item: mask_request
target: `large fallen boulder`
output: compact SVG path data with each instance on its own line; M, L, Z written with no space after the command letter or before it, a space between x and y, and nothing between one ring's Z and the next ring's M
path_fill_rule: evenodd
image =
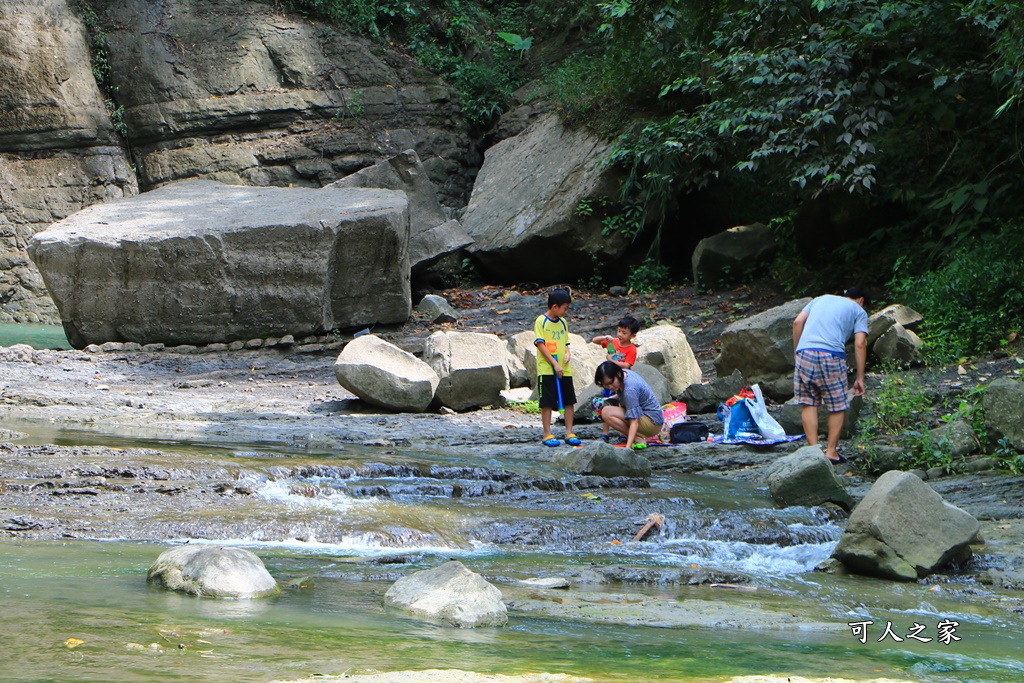
M166 589L202 597L245 599L269 597L280 593L280 588L257 555L248 550L232 547L197 545L185 545L169 549L160 554L148 572L147 582L161 585Z
M923 316L907 306L900 304L892 304L869 316L867 342L867 348L872 348L875 342L894 324L898 324L909 330L915 329L923 320Z
M912 331L895 322L885 332L881 334L870 348L877 357L883 360L889 360L904 363L909 363L919 360L920 353L924 342Z
M684 332L679 327L663 324L641 330L634 339L637 346L637 362L651 366L662 374L669 382L668 389L672 396L677 396L691 385L701 383L701 370Z
M380 188L405 192L409 202L410 226L409 254L410 266L414 273L424 270L444 256L467 246L473 241L458 221L447 217L437 197L436 190L415 150L411 149L332 183L326 187L346 188L351 187Z
M77 348L112 341L177 344L201 344L258 338L320 334L335 328L407 321L411 308L408 256L408 208L404 194L387 190L238 187L207 181L185 181L134 197L91 206L37 234L28 247L58 308L69 341Z
M430 366L413 355L373 335L364 335L350 341L339 355L334 365L335 374L339 383L361 399L376 406L399 412L423 412L430 404L440 381L438 376Z
M430 619L438 620L446 624L463 628L504 625L508 622L507 609L501 599L501 592L481 576L471 571L458 561L450 561L432 569L422 571L400 578L385 592L384 603Z
M778 248L778 244L769 228L759 222L749 225L737 226L700 240L691 257L693 276L695 284L710 287L738 281L764 268Z
M719 377L710 383L700 384L692 384L678 396L679 399L687 404L687 411L690 415L716 412L719 405L738 393L746 386L742 373L738 370L733 370L731 375Z
M440 404L454 410L463 410L491 405L497 401L501 391L509 387L508 369L505 360L506 351L505 344L495 335L466 332L439 331L429 336L424 344L423 360L432 368L440 379L435 395Z
M1020 453L1024 453L1024 382L1006 377L993 380L987 387L983 400L983 406L985 410L985 423L988 436L992 446L997 446L1004 438L1006 445Z
M894 580L912 581L925 577L951 563L961 563L972 557L970 543L978 537L980 524L968 513L943 501L941 496L914 474L908 472L890 471L881 476L854 510L832 556L854 572Z
M773 462L767 470L766 479L770 493L777 504L784 507L791 506L817 506L827 503L833 503L848 511L853 508L854 502L838 477L832 465L819 446L804 446L796 451Z
M603 225L597 216L582 216L577 210L582 200L598 196L610 196L617 191L613 167L604 163L608 145L581 127L574 130L566 129L554 113L542 115L523 132L488 149L462 220L464 228L475 241L469 249L491 280L502 282L532 281L550 284L555 277L560 281L575 280L588 274L593 266L588 254L615 260L628 247L628 240L618 233L609 237L602 234Z
M738 369L749 384L758 383L767 397L783 401L793 396L792 375L794 364L793 321L811 299L806 298L788 302L751 317L731 323L721 334L720 356L714 361L718 376L726 376Z

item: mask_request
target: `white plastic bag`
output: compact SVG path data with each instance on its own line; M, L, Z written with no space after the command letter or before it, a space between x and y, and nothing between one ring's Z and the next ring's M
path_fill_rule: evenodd
M768 414L761 390L758 384L754 384L751 388L755 396L754 399L744 399L751 415L761 434L764 439L773 441L786 438L786 433L779 423L772 417Z

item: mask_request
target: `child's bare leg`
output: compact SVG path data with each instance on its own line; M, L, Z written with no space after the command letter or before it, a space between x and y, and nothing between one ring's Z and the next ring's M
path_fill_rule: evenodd
M564 415L565 433L567 437L573 433L574 411L574 405L568 405L564 407Z
M541 409L541 413L543 432L542 438L546 438L551 434L552 408L545 407Z

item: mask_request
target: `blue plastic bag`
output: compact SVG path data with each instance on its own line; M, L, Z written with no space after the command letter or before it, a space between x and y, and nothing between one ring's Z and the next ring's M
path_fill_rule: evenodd
M745 401L741 400L730 406L723 404L719 406L719 416L724 422L724 435L727 440L751 436L761 437L761 433L757 426Z

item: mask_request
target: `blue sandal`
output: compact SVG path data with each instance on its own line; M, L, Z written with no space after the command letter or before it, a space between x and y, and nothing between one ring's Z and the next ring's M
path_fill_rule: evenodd
M548 435L542 442L544 446L545 445L551 447L555 447L560 445L560 441L552 435Z
M580 439L574 434L567 434L565 440L565 444L572 446L578 446L582 443Z

